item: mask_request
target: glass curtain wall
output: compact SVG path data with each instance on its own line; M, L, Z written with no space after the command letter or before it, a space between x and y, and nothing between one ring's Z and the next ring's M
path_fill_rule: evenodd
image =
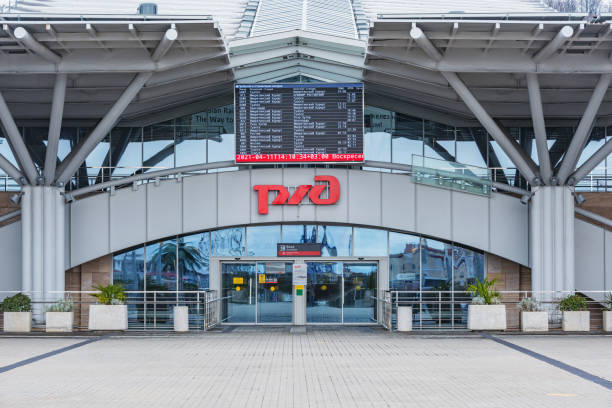
M72 189L144 172L174 167L234 160L235 146L233 105L227 105L143 127L117 127L90 153L83 165L74 176ZM411 164L414 155L491 168L494 181L525 187L526 183L517 172L510 160L497 143L480 127L457 127L367 105L364 112L364 144L366 160ZM575 131L573 127L550 127L546 129L552 165L559 165ZM21 129L27 147L39 169L44 163L48 129L44 127L27 127ZM608 169L612 161L609 157L576 187L580 190L607 191L612 172ZM63 127L61 133L58 151L58 162L64 159L73 148L91 132L90 128ZM507 130L534 161L538 162L537 151L533 130L529 127L512 127ZM612 137L612 127L595 127L580 159L581 164L604 143ZM12 164L16 163L5 137L0 133L0 151ZM17 184L0 171L0 176L4 181L0 186L4 190L18 189ZM210 172L237 170L235 165ZM364 167L364 170L391 171Z
M177 299L176 294L152 293L156 291L194 291L210 289L209 269L211 256L226 257L240 256L261 257L275 257L277 242L320 242L323 247L323 256L389 257L389 288L393 291L402 291L400 300L408 303L422 301L423 306L413 308L413 320L416 327L447 326L465 326L467 322L467 306L457 304L452 311L447 302L454 299L469 301L469 296L459 298L450 291L464 291L469 284L484 278L485 265L483 253L449 243L415 235L378 229L335 225L315 225L287 224L228 228L176 237L131 249L114 255L113 282L122 284L127 291L148 291L146 298L141 294L130 294L130 300L139 304L129 306L129 316L131 328L155 322L158 326L171 323L171 308ZM372 290L372 274L361 265L343 271L330 266L324 271L319 263L308 271L319 280L324 276L347 274L351 287L345 287L345 294L351 294L351 301L360 308L369 300L364 296ZM282 301L281 293L273 294L277 287L271 283L270 292L265 294L267 300ZM197 306L190 306L190 319L197 319ZM194 294L182 294L178 300L194 300ZM164 300L167 304L153 307L152 300ZM241 299L245 294L236 293L236 299Z

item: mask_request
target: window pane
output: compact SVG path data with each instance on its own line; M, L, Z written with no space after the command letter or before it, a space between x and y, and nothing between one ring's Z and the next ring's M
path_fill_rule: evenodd
M110 166L114 167L112 175L118 177L131 175L141 170L142 164L142 127L134 127L132 128L115 128L111 133L111 149Z
M224 229L211 232L211 250L212 256L244 256L244 228L230 228L228 229Z
M143 163L144 171L152 171L161 170L174 167L174 131L173 120L162 124L151 126L144 129L143 158Z
M179 254L178 252L179 260L178 264L179 268L179 290L186 290L209 289L209 277L210 233L206 232L205 233L197 234L179 238Z
M334 226L318 226L317 241L322 244L322 256L351 256L352 250L352 227Z
M364 156L365 160L389 162L391 161L391 137L390 133L384 132L372 132L364 134Z
M400 291L418 291L420 284L420 238L413 235L391 232L389 234L389 269L390 289Z
M206 113L199 113L180 118L176 120L176 167L205 163L206 161Z
M453 127L430 121L425 121L424 126L425 131L424 136L424 156L449 161L455 161L455 132Z
M80 171L77 173L79 176L79 186L88 185L84 183L94 184L104 165L109 153L110 145L110 137L108 134L102 141L98 143L88 156L86 160L87 172L88 179L86 183L84 176ZM79 138L87 137L86 130L82 129L81 130Z
M412 164L412 156L415 155L423 156L423 120L414 118L400 114L395 114L392 146L393 158L393 163Z
M282 225L282 237L281 242L286 243L316 243L316 235L317 227L314 225Z
M481 167L487 167L487 132L482 128L470 127L468 128L458 128L456 138L456 160L461 163Z
M163 241L146 246L146 290L151 291L158 290L162 291L167 290L176 290L177 287L176 270L177 250L175 239Z
M453 272L453 286L455 292L453 296L455 301L454 312L454 321L455 325L467 326L467 316L468 306L471 301L472 296L468 294L465 290L469 284L475 283L477 278L481 281L484 279L484 254L480 253L464 248L457 246L453 246L453 261L454 265Z
M118 254L113 257L113 284L121 284L126 291L140 291L144 290L144 247L140 247L128 252Z
M280 237L280 225L273 225L271 226L267 226L247 227L247 256L277 256L277 247Z
M422 271L421 286L423 303L420 312L420 326L440 326L447 325L452 323L452 309L449 304L452 299L452 245L430 239L422 238L421 247L421 259Z
M378 229L362 228L354 228L354 247L353 256L387 256L387 231Z
M35 165L39 170L44 167L48 134L48 128L40 127L28 127L23 129L23 138L29 153Z

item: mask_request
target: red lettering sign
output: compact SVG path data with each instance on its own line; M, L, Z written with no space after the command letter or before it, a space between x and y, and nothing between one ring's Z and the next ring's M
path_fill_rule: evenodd
M325 184L304 185L300 185L290 197L289 191L285 186L279 185L256 185L252 188L258 192L258 210L259 214L267 214L269 206L268 197L270 191L279 191L274 200L269 204L274 205L297 205L301 203L303 199L307 194L312 203L318 205L329 205L337 202L340 194L340 188L338 180L333 176L314 176L314 182L325 182ZM322 194L329 185L329 198L321 198Z

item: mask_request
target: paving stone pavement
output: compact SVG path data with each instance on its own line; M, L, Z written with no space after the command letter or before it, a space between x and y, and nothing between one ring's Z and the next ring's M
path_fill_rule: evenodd
M479 336L407 335L363 328L310 328L306 334L290 334L288 328L237 328L228 332L182 335L135 336L125 335L109 337L0 374L0 407L335 407L570 407L612 408L612 391L496 342ZM517 336L505 335L499 337L612 381L612 336ZM13 363L18 358L29 357L87 339L30 337L14 338L0 336L0 367Z

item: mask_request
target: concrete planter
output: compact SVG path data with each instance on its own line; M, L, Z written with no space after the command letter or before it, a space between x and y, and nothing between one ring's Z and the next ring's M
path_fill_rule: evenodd
M562 330L564 331L573 332L584 331L588 332L590 329L590 311L563 311L562 324Z
M506 322L506 309L505 305L468 305L468 330L506 330L507 327Z
M74 312L46 312L46 332L72 332L73 328L74 318Z
M603 325L603 331L608 332L612 332L612 311L603 311L603 317L602 315Z
M548 331L548 313L545 311L537 311L533 312L521 311L521 330L524 332L543 332Z
M127 305L91 305L89 309L89 318L88 329L91 331L109 331L107 330L120 331L127 330L128 324Z
M412 307L406 306L401 306L397 308L397 331L402 332L412 331L412 322L413 316L412 311Z
M32 326L32 312L4 312L3 314L4 324L3 328L4 332L31 332Z
M174 306L173 309L173 314L174 332L185 332L189 331L189 322L188 317L189 313L188 310L188 306Z

